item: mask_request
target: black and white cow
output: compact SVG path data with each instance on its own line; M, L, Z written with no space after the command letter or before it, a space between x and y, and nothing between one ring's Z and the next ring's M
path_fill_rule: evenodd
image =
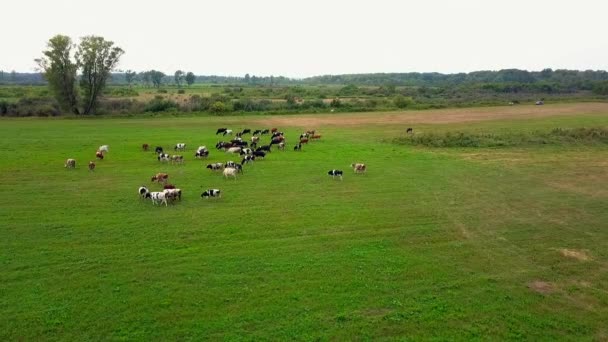
M259 147L255 150L258 151L264 151L271 152L271 145L264 145Z
M232 135L233 131L233 130L230 129L226 129L223 133L224 136L228 134L228 135Z
M261 133L262 131L263 130L258 130L260 129L256 130L251 134L253 135L257 135Z
M167 162L171 159L169 154L165 153L159 153L157 159L162 162Z
M261 135L267 134L271 131L268 129L264 129L261 131Z
M341 179L342 181L343 171L334 169L335 170L332 170L328 171L328 175L332 176L332 178L339 177L340 181Z
M266 153L262 151L254 151L253 154L256 158L265 158Z
M294 146L294 151L301 151L302 147L302 145L303 144L299 143L298 144Z
M241 132L241 136L242 135L246 134L251 133L251 129L245 129Z
M253 152L254 151L250 148L243 148L240 153L240 155L251 155Z
M227 129L228 128L218 128L216 132L216 135L220 133L224 133Z
M219 189L207 189L209 190L205 190L201 195L202 198L206 198L207 199L211 197L214 197L221 198L221 193Z
M184 151L186 147L186 144L184 143L177 143L174 148L175 151Z
M242 160L241 165L244 165L246 163L251 163L255 161L255 155L246 155Z
M226 168L230 167L234 168L236 166L234 165L238 165L233 161L229 161L225 163L224 166Z
M148 188L144 186L142 186L138 188L139 196L144 199L149 192Z
M211 171L217 170L221 170L223 168L223 164L221 163L212 163L214 164L209 164L205 167L208 169L213 170Z
M207 150L199 150L195 153L195 157L198 158L204 158L208 157L209 153L209 151Z
M162 153L164 152L162 147L161 146L157 146L155 149L155 153L157 154Z

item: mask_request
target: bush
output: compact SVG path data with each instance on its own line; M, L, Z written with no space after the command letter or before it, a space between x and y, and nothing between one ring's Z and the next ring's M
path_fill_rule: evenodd
M169 92L165 89L158 89L157 92L160 93L167 93Z
M212 113L219 114L229 111L225 103L217 101L218 102L215 102L211 105L210 110Z
M179 94L185 94L185 90L184 89L180 89L176 92Z
M144 112L161 112L174 110L178 110L179 108L178 104L170 100L164 100L154 99L147 104L144 109Z
M394 98L393 102L396 107L401 109L406 108L414 104L414 100L410 97L401 96L401 95Z

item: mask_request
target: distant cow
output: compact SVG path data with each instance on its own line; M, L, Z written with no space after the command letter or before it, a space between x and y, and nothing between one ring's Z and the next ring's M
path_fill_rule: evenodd
M143 145L142 143L142 147L143 151L148 151L149 147L149 144L144 143Z
M170 155L166 153L159 153L157 159L162 162L167 162L171 160Z
M353 168L354 172L357 173L364 173L366 170L366 165L362 163L353 163L352 165L351 163L351 168Z
M262 151L254 151L253 154L256 158L265 158L266 153Z
M334 169L335 170L332 170L328 171L328 175L332 176L332 178L339 177L340 181L341 179L342 181L343 171Z
M104 156L102 152L101 151L97 151L96 154L96 158L99 160L103 160L104 158Z
M246 163L251 163L255 161L255 156L253 155L246 155L242 160L241 165L244 165Z
M205 167L213 171L217 170L221 170L223 168L223 164L221 163L212 163L214 164L209 164Z
M164 152L163 147L159 146L158 145L155 149L155 153L157 154L162 153Z
M70 168L74 169L76 165L76 160L74 159L67 159L65 164L64 167L70 169Z
M164 192L150 192L145 195L146 197L151 199L154 205L156 205L158 203L160 206L163 202L167 207L167 200L166 193Z
M237 171L237 169L233 168L225 168L223 171L223 175L225 178L232 177L236 180L237 176L236 177Z
M101 146L100 146L98 150L102 152L102 153L106 153L109 152L109 146L107 145L103 145Z
M258 151L264 151L271 152L271 146L269 145L264 145L259 147L255 150Z
M308 144L309 140L308 138L301 138L300 140L300 144Z
M272 128L270 131L273 133L277 132L279 130L276 128Z
M262 131L263 130L258 130L260 129L256 130L251 134L256 135L257 135L261 133Z
M186 144L184 143L179 143L175 145L174 150L176 151L180 150L178 151L184 151L186 148Z
M208 157L209 153L209 151L207 150L198 150L195 154L195 158L204 158Z
M261 134L262 135L267 134L271 131L268 129L264 129L260 132Z
M313 135L309 138L312 140L316 140L321 138L321 135Z
M544 101L540 100L541 101L537 101L536 100L535 105L544 105Z
M214 197L221 198L221 193L219 189L207 189L209 190L205 190L201 195L202 198L206 198L207 199L211 197Z
M227 129L228 128L218 128L216 132L216 135L220 133L224 133Z
M163 189L175 189L175 186L171 184L165 184L163 187Z
M94 170L96 166L96 164L92 161L90 161L88 165L89 172L90 171L94 171Z
M224 136L228 134L228 135L232 135L233 131L230 129L226 129L223 133Z
M156 175L151 178L151 182L166 183L168 179L169 175L165 173L157 173Z
M409 134L413 134L413 128L409 127L411 128L407 128L406 133Z
M259 142L260 138L259 136L252 136L251 138L251 142L254 143L255 143Z
M251 133L251 129L245 129L241 132L241 136L242 135L246 134Z
M294 146L294 151L301 151L302 147L302 144L300 143Z

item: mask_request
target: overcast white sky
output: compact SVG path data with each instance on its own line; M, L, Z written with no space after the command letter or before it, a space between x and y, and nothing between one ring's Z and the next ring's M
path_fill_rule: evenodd
M0 55L0 70L34 71L33 59L39 57L48 39L55 34L66 34L75 39L89 34L102 35L127 51L118 67L122 69L146 70L154 68L171 75L177 68L197 74L236 75L281 75L293 77L347 73L433 71L448 73L511 68L538 70L546 67L576 69L608 69L608 0L579 0L575 1L549 0L415 0L409 1L371 0L367 1L317 0L300 1L278 0L232 0L228 1L172 0L131 1L127 0L7 0L1 4Z

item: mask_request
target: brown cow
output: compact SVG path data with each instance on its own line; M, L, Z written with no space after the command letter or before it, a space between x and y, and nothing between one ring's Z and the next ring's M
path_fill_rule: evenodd
M321 135L312 135L310 138L314 140L315 139L320 139L321 137Z
M308 138L303 138L301 139L300 140L300 144L306 144L310 141L309 140Z
M103 160L104 158L103 152L99 151L97 151L96 154L96 158L100 160Z
M274 132L278 131L278 128L272 128L271 131L271 133L276 133Z
M149 147L149 144L145 143L142 145L143 152L144 151L148 151Z
M157 173L156 175L151 178L151 182L166 183L168 179L169 175L165 173Z
M90 161L88 165L89 172L90 171L94 171L94 170L96 166L96 164L92 161Z
M357 173L364 173L366 170L366 165L362 163L353 163L352 165L351 163L351 168L353 168L354 172Z

